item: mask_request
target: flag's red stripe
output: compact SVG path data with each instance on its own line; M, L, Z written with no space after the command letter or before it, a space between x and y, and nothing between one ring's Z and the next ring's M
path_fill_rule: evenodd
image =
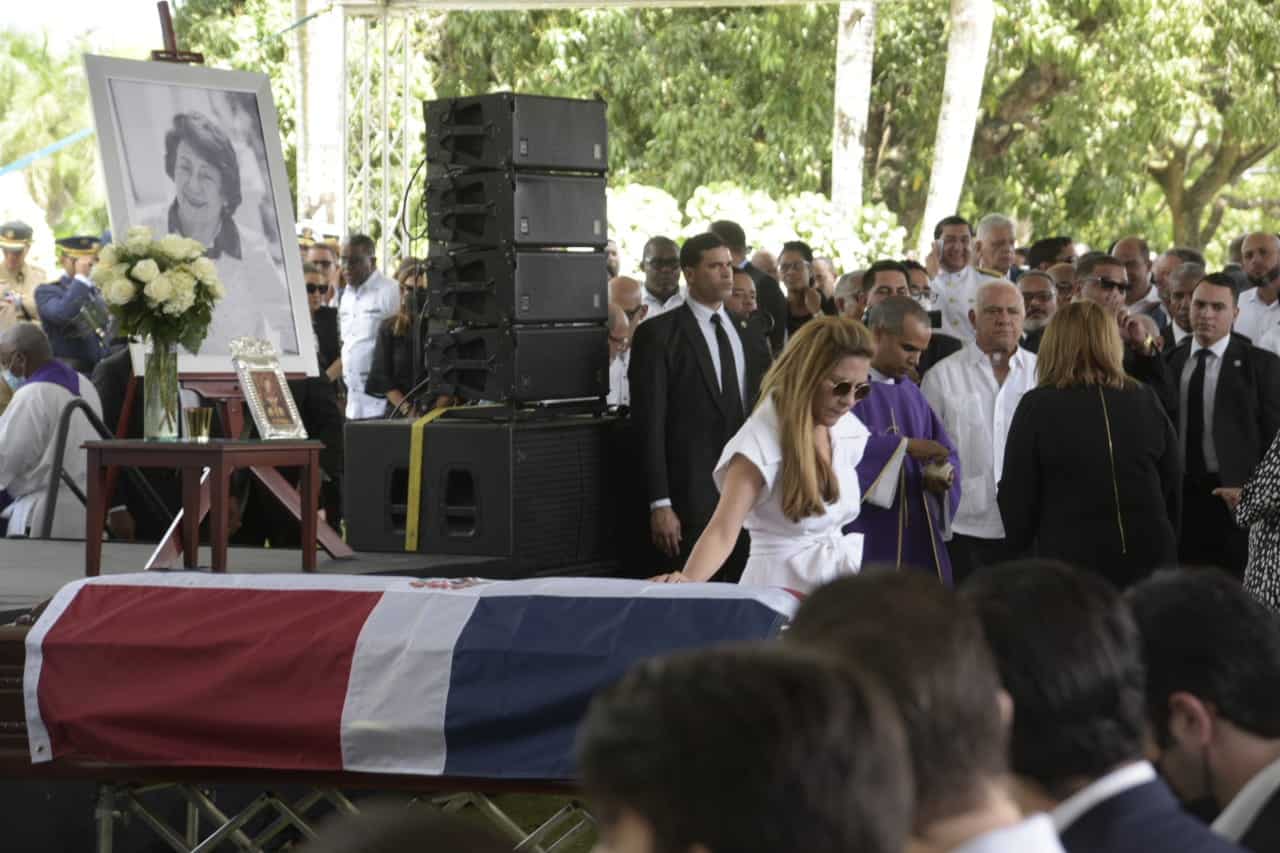
M340 727L354 648L361 629L381 592L158 588L93 585L84 587L45 637L38 697L56 758L75 757L117 762L339 770L342 766Z

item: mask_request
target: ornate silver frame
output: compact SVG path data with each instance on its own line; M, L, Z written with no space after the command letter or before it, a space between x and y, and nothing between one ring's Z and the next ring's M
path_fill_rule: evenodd
M231 340L232 361L242 391L260 436L263 440L280 439L306 439L308 436L291 393L276 350L270 342L255 338L242 337ZM252 379L252 374L266 372L274 374L280 388L291 422L290 427L282 427L272 423L256 386Z

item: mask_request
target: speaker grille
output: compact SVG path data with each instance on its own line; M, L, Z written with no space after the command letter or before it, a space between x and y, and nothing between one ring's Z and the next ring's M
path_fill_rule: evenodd
M603 476L605 459L604 431L598 423L571 429L532 428L514 431L513 464L513 558L523 565L553 566L600 558L603 552L604 510Z

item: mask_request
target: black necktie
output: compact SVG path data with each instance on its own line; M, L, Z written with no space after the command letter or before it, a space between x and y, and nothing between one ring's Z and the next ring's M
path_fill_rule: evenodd
M743 412L743 404L738 379L736 362L728 335L721 321L721 314L715 313L711 318L715 333L719 354L721 395L729 411L739 417Z
M1206 360L1211 350L1201 348L1195 355L1197 362L1192 372L1188 386L1186 406L1186 472L1190 477L1203 477L1207 472L1203 450L1204 422L1204 392L1206 365Z

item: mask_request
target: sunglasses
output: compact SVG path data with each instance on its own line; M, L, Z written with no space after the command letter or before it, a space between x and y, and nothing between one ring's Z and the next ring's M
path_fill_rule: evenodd
M871 385L865 382L855 383L847 381L833 383L832 389L833 393L836 397L843 397L848 396L852 391L854 401L857 402L866 398L871 391Z
M309 294L326 293L328 290L328 285L324 284L311 284L309 283L305 285L306 287L306 292Z
M1099 287L1105 290L1117 290L1121 292L1128 292L1131 287L1129 283L1098 277L1092 277L1084 280L1086 282L1093 282Z
M319 260L310 262L314 266L321 269L328 269L334 266L334 262L329 260Z

